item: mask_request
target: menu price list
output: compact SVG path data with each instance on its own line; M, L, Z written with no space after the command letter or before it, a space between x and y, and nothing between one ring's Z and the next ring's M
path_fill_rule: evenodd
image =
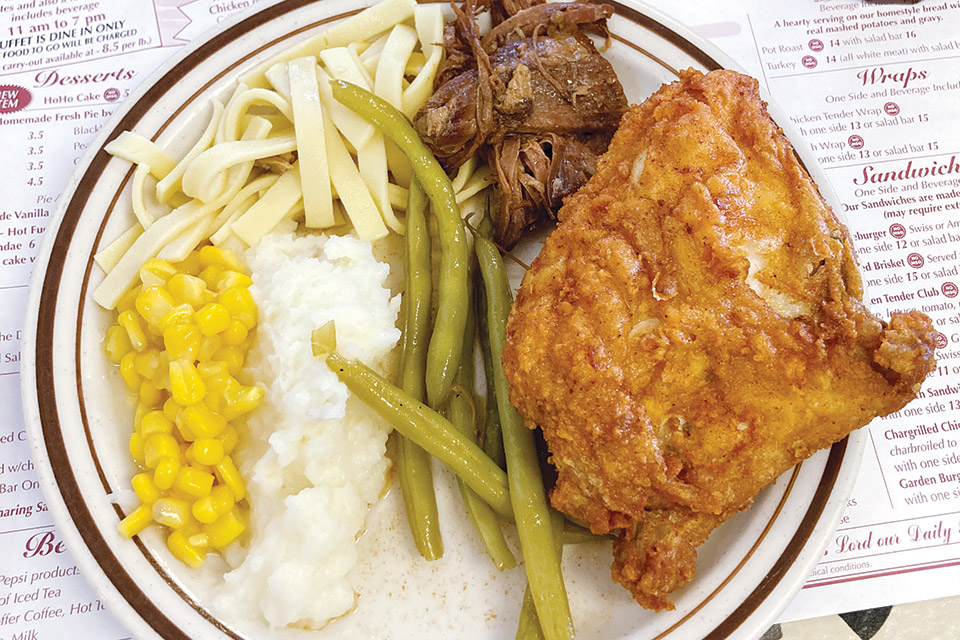
M953 126L960 97L960 83L955 72L960 43L943 30L946 20L958 24L959 3L925 4L893 7L859 4L839 22L801 24L766 20L754 22L758 44L793 31L805 50L794 71L774 68L787 60L764 60L766 82L781 104L795 105L789 116L836 186L854 240L871 307L885 317L895 310L919 309L932 318L938 331L938 366L912 404L870 426L866 461L846 514L794 608L806 615L815 610L817 597L807 594L832 585L844 592L826 590L821 598L845 596L854 608L956 594L955 579L960 551L960 349L958 250L960 243L960 165L957 152L960 142ZM813 30L843 24L845 35L821 40ZM822 78L823 83L798 82L798 76ZM938 569L949 573L921 575Z
M0 424L0 548L4 551L0 566L0 640L58 639L76 637L76 626L81 617L85 629L90 629L91 637L108 639L126 637L126 633L110 616L103 613L105 607L94 594L69 556L52 523L46 502L35 474L35 465L29 454L26 432L18 405L6 410L6 417ZM0 398L11 399L17 395L18 376L0 376Z
M960 41L946 24L960 19L960 1L899 6L821 1L815 5L819 13L791 18L783 14L754 19L753 30L765 82L781 104L802 104L807 108L791 114L791 119L824 167L865 162L884 162L950 151L940 132L952 126L960 90L960 80L955 73ZM809 100L810 82L797 82L798 77L824 76L815 100ZM877 166L867 166L865 172L881 171Z
M155 10L151 3L147 8L142 2L108 3L97 0L30 0L0 3L0 18L4 19L4 27L0 35L0 70L6 72L39 69L81 60L131 52L160 44L160 30ZM54 72L45 76L50 83L58 81L59 73Z
M0 282L9 286L28 282L40 240L46 228L50 212L48 200L53 201L53 196L41 195L34 201L45 203L28 210L21 208L7 208L0 205ZM13 192L4 197L7 202L14 202L19 199Z
M99 127L114 112L115 104L95 104L91 101L103 100L98 93L74 85L52 88L35 87L28 82L22 82L32 88L34 94L29 101L22 97L16 112L0 112L0 128L8 157L20 159L20 166L3 179L5 198L0 207L0 287L22 286L28 282L40 240L65 182L76 166ZM121 75L128 78L121 90L116 88L117 100L126 95L139 79L139 74L131 72ZM10 84L0 87L0 93L18 90L21 94L29 90ZM39 99L56 96L57 106L44 105ZM95 77L87 72L75 76L81 79ZM0 75L0 82L10 82L10 77Z
M958 248L960 244L960 138L955 127L960 87L956 72L960 43L954 36L960 23L960 2L933 2L907 6L824 0L805 7L751 13L751 31L764 82L802 136L797 144L809 146L835 187L858 254L870 307L884 318L894 311L917 309L931 316L937 330L938 368L926 381L916 400L900 411L875 421L869 429L866 459L841 524L793 609L801 616L827 611L827 600L846 598L850 609L956 594L960 544L960 333ZM813 594L829 584L842 589ZM920 577L925 571L949 572Z
M8 531L0 535L0 539L6 548L11 549L19 560L5 564L0 572L0 640L23 640L65 638L76 637L76 625L83 624L86 637L109 638L123 638L128 635L107 613L104 604L92 594L77 566L67 559L65 545L57 537L52 525L44 527ZM44 507L42 501L34 505L39 509Z

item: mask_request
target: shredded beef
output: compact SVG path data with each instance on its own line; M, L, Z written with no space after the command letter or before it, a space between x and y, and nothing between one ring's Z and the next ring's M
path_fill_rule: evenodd
M439 73L437 90L416 116L414 125L447 171L452 172L478 151L485 155L494 172L499 188L496 197L496 238L504 247L512 246L530 226L545 218L554 218L565 197L573 193L594 174L597 157L604 152L628 104L611 65L599 53L584 31L607 35L605 21L612 13L612 7L579 2L547 4L534 0L490 0L479 4L469 0L454 8L456 19L445 28L446 60ZM477 10L490 10L494 27L481 38L476 19Z

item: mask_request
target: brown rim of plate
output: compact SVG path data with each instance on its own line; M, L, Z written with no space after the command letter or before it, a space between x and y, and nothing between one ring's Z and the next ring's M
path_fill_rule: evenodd
M167 639L188 640L191 636L160 611L126 571L101 534L87 506L70 464L68 450L62 435L54 382L53 345L55 314L65 259L88 198L96 186L110 158L101 148L84 173L64 210L42 283L38 314L36 349L36 391L44 443L58 488L73 522L89 551L113 586L141 618L160 636ZM839 472L846 448L845 440L832 448L817 490L796 532L774 566L743 603L709 634L709 638L728 638L759 606L779 583L802 549L819 519ZM130 130L165 92L227 43L279 16L323 0L287 0L257 13L217 34L173 67L127 110L107 139L112 139L125 130ZM611 2L618 14L667 41L709 70L721 67L716 61L684 37L648 16L618 2ZM355 13L358 9L312 23L265 44L220 72L197 91L158 131L157 136L178 116L183 108L224 75L260 52L302 32ZM241 638L188 596L138 539L139 549L172 589L200 615L229 637ZM95 451L84 405L81 376L76 375L81 415L89 449L104 489L110 491ZM786 491L766 527L743 560L723 583L731 580L758 547L780 512L798 474L795 470ZM93 261L91 252L84 277L78 311L75 350L80 353L81 323ZM120 192L129 178L129 173L119 187L99 229L94 245L98 244ZM635 43L615 38L675 73L674 69ZM718 592L719 587L671 630L681 625Z

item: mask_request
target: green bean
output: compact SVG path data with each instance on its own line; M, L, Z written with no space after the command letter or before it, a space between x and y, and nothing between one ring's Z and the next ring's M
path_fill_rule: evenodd
M479 446L464 436L440 414L403 391L362 363L346 359L335 351L325 355L327 365L355 396L388 421L399 432L445 464L499 514L511 518L511 502L506 474L484 454Z
M525 590L521 608L516 636L516 640L544 640L531 590L528 585Z
M495 388L493 375L494 365L490 348L489 333L487 327L486 311L487 307L485 290L482 283L482 276L478 271L477 276L480 282L476 289L476 307L479 341L484 367L487 398L485 409L484 427L481 440L481 445L488 456L503 469L506 465L504 456L499 413L495 397Z
M467 515L477 531L492 562L499 571L516 567L517 561L505 539L494 509L480 498L478 494L466 485L464 481L458 478L458 482Z
M573 626L558 555L555 550L555 539L532 431L526 428L520 415L508 399L509 387L501 366L494 366L494 379L503 437L512 506L518 529L528 581L544 635L547 640L573 639ZM478 234L475 238L475 247L487 294L488 324L493 362L498 365L506 335L506 322L511 303L510 288L502 258L492 241Z
M481 443L486 453L502 468L506 469L499 413L495 399L496 395L494 380L494 364L491 351L488 326L486 293L481 274L478 270L476 276L479 281L476 291L476 301L479 332L479 340L484 366L487 397L483 436ZM485 215L478 225L476 232L486 238L492 238L493 232L493 225L489 215ZM488 197L487 204L488 210L490 202Z
M402 342L399 372L399 385L407 393L421 401L425 396L425 375L426 347L430 331L431 281L430 237L426 213L427 202L425 194L414 178L410 184L405 221L404 283L403 302L404 307ZM395 442L396 468L408 522L416 548L426 560L436 560L444 555L430 456L421 448L398 433Z
M558 552L562 554L562 546L602 541L611 539L610 536L593 534L587 529L567 520L558 512L551 510L551 518L556 543L558 543ZM543 635L532 594L528 584L525 590L518 622L516 640L543 640Z
M439 276L437 285L438 307L427 356L426 373L427 402L434 407L439 406L451 388L461 357L466 316L469 249L464 226L450 180L403 114L387 102L360 87L335 79L331 84L333 97L372 124L398 147L408 158L413 173L430 199L437 222L441 256Z
M476 422L473 399L472 389L475 379L474 354L471 348L476 330L472 304L468 312L465 334L465 347L452 391L446 404L445 412L449 420L461 433L471 438L476 438ZM499 571L516 566L516 560L505 539L498 519L493 509L459 478L457 478L464 506L468 516L479 534L489 556Z
M427 219L427 203L425 194L417 180L413 179L410 184L405 222L404 255L404 290L403 294L404 314L400 371L400 385L404 391L421 400L425 397L425 370L427 337L430 332L431 294L431 243Z
M544 638L532 593L528 584L525 590L521 608L516 636L516 640L543 640ZM558 556L558 562L562 558L563 536L565 529L566 519L558 512L551 509L551 524L554 535L555 549Z

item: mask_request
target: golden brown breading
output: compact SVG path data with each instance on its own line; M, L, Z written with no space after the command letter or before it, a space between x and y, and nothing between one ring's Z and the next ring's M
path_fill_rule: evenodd
M934 328L921 312L894 313L888 326L862 304L863 291L849 234L828 208L785 137L768 116L755 80L736 72L688 72L627 113L596 174L560 211L560 222L525 277L509 320L503 363L511 385L511 398L531 427L541 426L560 478L550 498L555 507L587 522L596 533L622 529L615 547L614 575L645 608L673 608L666 595L691 579L695 565L695 549L721 521L747 506L761 489L799 461L879 416L898 410L915 397L925 376L934 369Z

